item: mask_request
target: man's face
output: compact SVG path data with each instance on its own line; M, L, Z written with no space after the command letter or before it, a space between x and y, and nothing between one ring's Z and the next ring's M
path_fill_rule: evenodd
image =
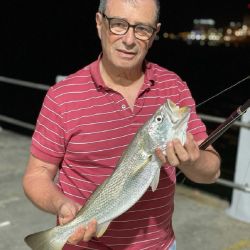
M108 17L116 18L120 18L127 21L131 25L139 24L143 24L148 25L157 29L149 40L143 41L136 38L134 33L134 29L130 27L125 35L117 35L112 33L109 29L109 24L108 20L99 13L97 13L96 17L98 34L101 40L102 47L103 53L103 60L108 63L117 68L126 70L127 69L136 69L141 70L141 66L144 59L148 51L151 46L155 36L160 27L160 24L156 24L156 8L154 0L138 0L135 2L120 0L109 0L107 3L106 9L104 14Z

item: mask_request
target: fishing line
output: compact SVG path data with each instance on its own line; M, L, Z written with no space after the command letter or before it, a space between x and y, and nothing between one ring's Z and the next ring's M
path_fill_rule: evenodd
M228 88L224 89L221 91L210 97L197 105L196 104L196 108L197 108L202 105L213 99L218 96L224 93L237 86L243 82L249 79L250 79L250 75L248 75L248 76L234 84L230 85Z

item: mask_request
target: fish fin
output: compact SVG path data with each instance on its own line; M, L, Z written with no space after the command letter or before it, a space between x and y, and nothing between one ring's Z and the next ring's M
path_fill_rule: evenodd
M57 236L57 227L56 227L43 231L39 232L26 236L24 240L25 240L26 244L33 250L61 250L66 242L67 240L66 238L64 242L60 237L60 240Z
M157 188L159 183L160 173L160 168L157 168L157 170L153 179L150 185L152 189L153 193Z
M138 174L141 170L143 170L146 165L151 161L152 157L152 155L149 155L148 158L144 159L146 160L144 161L140 164L135 167L134 168L132 174L133 176Z
M96 234L97 238L101 237L105 233L111 222L112 221L108 221L106 222L101 224L97 226L97 230Z

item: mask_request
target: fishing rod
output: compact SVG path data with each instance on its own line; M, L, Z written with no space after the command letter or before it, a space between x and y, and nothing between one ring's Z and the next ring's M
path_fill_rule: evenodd
M233 113L208 136L199 146L200 149L203 150L205 149L221 136L224 132L228 130L235 121L245 113L250 106L250 99L248 99L245 103L237 108Z

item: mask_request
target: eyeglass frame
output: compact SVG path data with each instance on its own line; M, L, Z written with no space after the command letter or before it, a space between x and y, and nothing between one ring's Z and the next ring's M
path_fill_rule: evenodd
M125 35L128 31L131 26L133 29L134 34L136 38L143 41L147 41L151 39L154 34L157 30L156 28L149 25L143 24L137 24L133 25L129 23L129 22L124 19L116 17L109 17L103 12L99 12L104 18L108 20L109 31L113 34L116 35ZM115 33L111 30L111 26L110 24L111 20L115 20L114 19L120 20L126 23L127 23L127 30L122 34ZM146 39L142 39L137 37L135 30L137 26L143 26L148 27L153 30L153 31L150 37Z

